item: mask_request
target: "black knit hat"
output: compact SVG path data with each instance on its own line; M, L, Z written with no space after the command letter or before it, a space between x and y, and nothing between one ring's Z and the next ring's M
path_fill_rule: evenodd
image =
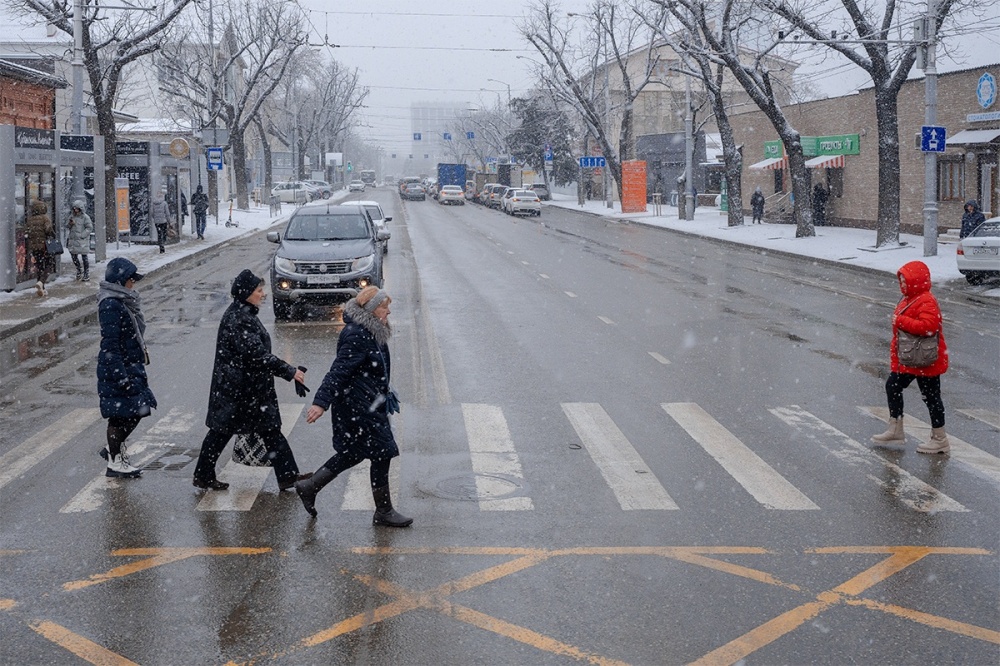
M244 269L235 279L231 288L231 294L234 299L241 302L246 300L256 289L259 285L264 283L264 279L254 274L248 269Z

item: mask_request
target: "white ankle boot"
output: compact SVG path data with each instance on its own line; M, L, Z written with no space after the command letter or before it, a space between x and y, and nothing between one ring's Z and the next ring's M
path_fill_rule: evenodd
M118 455L110 458L107 465L106 476L116 478L137 478L142 475L142 470L131 465L123 452Z
M919 445L917 449L918 452L928 454L945 454L950 452L950 443L943 427L940 428L932 428L930 437L928 441Z
M882 433L874 436L870 439L875 445L882 446L900 446L905 444L905 437L902 416L895 418L890 418L888 424L888 429Z

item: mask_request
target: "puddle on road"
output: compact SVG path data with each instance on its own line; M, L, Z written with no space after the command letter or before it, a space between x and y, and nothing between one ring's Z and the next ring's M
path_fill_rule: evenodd
M0 379L19 366L30 364L27 370L30 377L35 377L63 361L66 356L76 350L68 343L75 342L79 337L87 335L94 336L97 329L97 314L94 313L65 323L55 328L21 338L13 338L5 342L0 357Z

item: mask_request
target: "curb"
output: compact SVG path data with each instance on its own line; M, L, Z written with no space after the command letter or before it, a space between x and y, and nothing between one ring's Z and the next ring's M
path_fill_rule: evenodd
M79 309L86 305L95 303L96 294L88 294L76 300L17 323L0 331L0 341L6 340L19 334L31 330L36 327ZM166 274L174 270L186 267L190 263L215 250L258 233L265 233L273 227L286 221L288 216L282 215L272 224L266 227L249 231L195 251L169 263L146 272L146 277L153 277Z

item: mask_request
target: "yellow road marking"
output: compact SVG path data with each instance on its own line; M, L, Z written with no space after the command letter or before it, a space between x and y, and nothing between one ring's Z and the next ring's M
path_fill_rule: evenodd
M83 660L96 666L138 666L137 664L57 624L47 621L38 621L30 624L32 629L49 640L79 657Z
M0 599L0 610L4 611L8 611L16 606L16 601L12 599Z
M866 599L844 599L843 603L854 606L863 606L874 610L878 610L929 626L942 629L988 642L1000 645L1000 632L953 620L894 605Z
M233 555L253 555L271 552L271 548L240 548L209 547L205 548L149 548L121 549L111 552L115 556L137 556L152 555L147 559L141 560L117 567L105 573L91 575L88 580L71 581L63 584L63 588L68 591L73 591L156 567L175 562L192 557L204 555L216 556Z

